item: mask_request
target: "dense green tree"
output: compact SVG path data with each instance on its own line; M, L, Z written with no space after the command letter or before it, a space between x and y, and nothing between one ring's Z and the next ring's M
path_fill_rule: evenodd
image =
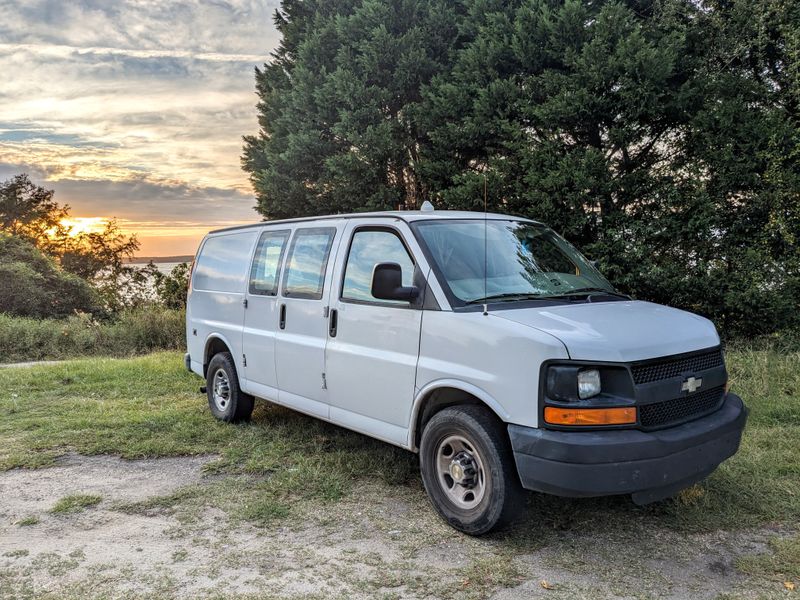
M69 214L69 207L60 205L53 199L54 192L34 184L26 174L20 174L8 180L0 183L0 229L10 234L24 237L37 244L48 244L52 234L63 228L61 221Z
M0 312L18 316L41 317L62 317L79 312L98 313L101 309L100 298L94 289L85 281L75 275L63 272L54 260L44 254L31 243L21 237L0 233Z
M417 206L425 192L417 169L420 135L408 109L421 99L422 87L448 63L456 28L456 14L447 0L285 0L275 20L283 39L271 62L256 71L261 131L258 136L246 137L243 163L257 192L260 212L272 218L344 211Z
M800 291L800 114L800 4L791 0L464 0L442 4L393 1L285 2L276 19L284 38L271 63L256 73L261 132L245 141L244 168L250 172L262 214L270 218L377 208L413 207L428 197L440 208L483 210L486 187L489 209L543 220L584 249L620 288L639 297L692 309L714 318L727 334L757 334L800 325L797 296Z

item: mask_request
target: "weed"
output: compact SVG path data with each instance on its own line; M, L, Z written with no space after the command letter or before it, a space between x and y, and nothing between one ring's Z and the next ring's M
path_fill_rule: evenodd
M63 497L54 505L50 512L54 514L58 514L75 513L96 505L102 501L102 497L98 495L82 494L76 494Z
M789 583L788 588L795 587L800 588L800 534L793 537L785 538L772 538L769 543L771 552L767 553L742 557L737 562L737 567L745 573Z
M72 358L78 356L95 355L127 356L163 349L179 349L184 347L185 331L185 319L183 311L167 309L156 305L121 312L112 319L97 321L86 315L72 316L65 319L41 319L14 317L0 312L0 346L3 350L2 361L7 362Z

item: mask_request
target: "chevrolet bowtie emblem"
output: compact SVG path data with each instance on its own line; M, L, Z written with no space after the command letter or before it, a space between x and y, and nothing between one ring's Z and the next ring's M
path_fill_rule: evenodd
M695 378L693 375L684 381L681 386L681 390L690 393L694 392L701 387L702 383L702 378Z

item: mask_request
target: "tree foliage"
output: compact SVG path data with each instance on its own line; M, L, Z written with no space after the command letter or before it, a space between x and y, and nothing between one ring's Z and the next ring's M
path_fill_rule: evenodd
M157 270L155 271L154 280L155 289L162 304L169 308L178 309L185 308L186 306L189 281L191 271L189 263L180 263L174 267L167 275Z
M0 311L17 316L40 317L66 317L76 312L97 313L101 307L99 296L89 284L78 276L62 271L53 259L45 255L32 244L21 237L0 233Z
M243 166L250 173L261 213L270 218L415 206L428 197L440 208L482 210L486 183L489 209L547 222L595 259L618 287L639 297L682 307L710 316L729 334L760 334L800 325L797 297L800 292L800 4L789 0L512 0L462 0L442 3L411 0L284 0L275 20L284 40L269 63L256 71L260 133L245 139Z
M146 273L140 273L127 262L139 247L137 237L124 234L115 219L107 221L101 231L74 232L65 222L70 212L70 206L58 204L54 199L54 192L33 183L24 173L0 184L0 231L26 241L54 260L57 267L88 282L99 295L107 310L114 311L140 304L151 296L151 286ZM5 311L5 306L0 303L0 311Z
M337 0L330 2L286 0L275 20L284 38L271 63L256 71L261 135L246 138L244 162L259 196L259 211L272 217L416 206L424 194L418 168L421 135L411 109L421 101L424 86L451 61L453 39L458 35L456 15L448 0Z
M26 174L20 174L8 180L0 183L0 230L25 238L38 245L49 242L50 234L60 230L65 233L62 221L69 214L69 206L61 206L53 198L54 192L34 184Z

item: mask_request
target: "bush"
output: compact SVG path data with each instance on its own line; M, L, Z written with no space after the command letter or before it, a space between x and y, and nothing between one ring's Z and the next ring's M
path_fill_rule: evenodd
M18 237L0 234L0 311L14 315L30 317L62 317L72 314L76 311L95 313L100 312L100 303L98 295L88 283L77 276L62 271L52 258L46 256L32 244Z
M11 362L35 360L60 359L91 355L128 356L163 349L181 349L185 347L185 313L181 310L174 310L155 305L120 312L115 318L105 321L98 321L86 314L74 315L64 319L39 319L13 316L0 313L0 362Z
M178 309L185 308L186 304L190 274L190 263L180 263L173 268L169 274L164 274L157 270L154 270L155 288L159 298L166 307Z

